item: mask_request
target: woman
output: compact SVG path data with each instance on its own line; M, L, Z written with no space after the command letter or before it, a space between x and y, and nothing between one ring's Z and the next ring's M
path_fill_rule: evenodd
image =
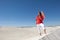
M43 14L43 10L42 12L39 11L37 16L36 19L36 23L39 34L41 35L41 29L43 29L45 34L46 34L46 30L44 26L43 21L45 17L44 12Z

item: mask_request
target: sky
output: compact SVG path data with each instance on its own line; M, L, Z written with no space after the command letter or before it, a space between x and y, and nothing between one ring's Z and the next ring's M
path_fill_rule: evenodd
M44 11L45 17L45 18L44 22L45 26L58 25L60 25L60 17L59 19L60 15L60 0L0 0L0 26L36 26L35 21L35 19L38 14L38 8L40 11Z

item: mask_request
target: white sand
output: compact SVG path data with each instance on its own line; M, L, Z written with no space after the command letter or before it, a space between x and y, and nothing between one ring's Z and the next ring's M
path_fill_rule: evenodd
M41 38L45 36L46 35L39 36L38 32L37 31L36 27L30 28L6 28L2 27L1 29L0 27L0 40L36 40ZM52 32L57 29L60 28L59 26L55 27L46 27L47 31L47 33L51 33ZM48 35L49 34L47 34L47 35Z

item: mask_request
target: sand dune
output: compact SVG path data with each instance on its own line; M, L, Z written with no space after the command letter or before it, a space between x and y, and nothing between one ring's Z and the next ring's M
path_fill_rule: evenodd
M7 27L3 28L5 27L1 27L0 30L0 40L38 40L39 38L39 40L43 38L44 37L46 36L43 35L43 31L42 33L42 37L41 35L40 37L37 31L36 27L24 28L17 28ZM60 29L60 27L58 26L56 27L46 27L47 31L47 35L49 35L49 33L53 33L55 30Z

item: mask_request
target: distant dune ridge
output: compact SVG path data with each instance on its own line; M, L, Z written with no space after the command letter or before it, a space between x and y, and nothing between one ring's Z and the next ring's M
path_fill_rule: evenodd
M26 28L22 28L10 27L0 27L0 40L45 40L43 39L48 40L55 40L53 39L57 40L54 38L58 38L56 39L60 40L59 38L60 36L59 37L60 33L60 26L55 26L57 27L46 27L47 31L47 35L44 36L43 34L44 34L42 31L42 36L39 36L38 32L37 31L36 27L32 27L28 28L30 27ZM48 33L49 33L49 34L48 35ZM42 37L43 36L45 37ZM55 36L56 36L57 37L55 37Z

